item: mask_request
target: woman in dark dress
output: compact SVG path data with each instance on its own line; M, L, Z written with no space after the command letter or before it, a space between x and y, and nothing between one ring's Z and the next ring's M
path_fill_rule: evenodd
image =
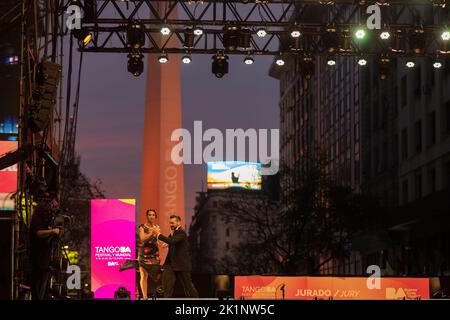
M156 287L160 271L160 261L158 243L155 233L152 231L159 227L155 223L157 216L156 210L150 209L146 211L147 222L139 226L139 248L138 255L140 275L140 284L142 292L142 299L148 299L148 292L147 288L148 280L150 280L150 292L151 296L156 296Z

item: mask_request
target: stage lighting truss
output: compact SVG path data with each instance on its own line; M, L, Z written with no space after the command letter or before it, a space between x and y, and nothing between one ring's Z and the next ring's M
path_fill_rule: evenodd
M253 0L249 1L235 0L222 1L216 0L193 1L183 0L164 0L158 1L136 0L125 1L117 0L111 0L98 3L95 14L82 19L82 27L95 36L96 41L92 41L84 46L80 46L80 50L86 52L106 52L129 53L133 48L127 45L126 32L130 21L137 21L144 26L146 45L139 48L141 53L151 53L184 54L187 48L191 54L204 54L213 55L222 50L228 54L239 54L245 56L250 49L255 55L285 55L306 54L315 55L331 53L338 55L371 55L384 53L387 49L398 55L407 55L413 53L421 55L450 54L450 30L444 25L421 25L418 29L415 18L422 7L426 6L432 10L434 18L443 11L445 1L417 0L413 2L408 0L367 0L363 1L345 0L322 1L312 0ZM366 7L372 4L382 5L383 10L392 10L399 12L385 21L382 30L371 30L366 27L365 14ZM314 18L316 10L328 10L327 18ZM405 20L404 12L415 13ZM151 12L151 17L145 18L144 12ZM178 19L173 14L174 10L178 12ZM402 42L407 46L404 50L401 46ZM293 41L300 46L292 45Z

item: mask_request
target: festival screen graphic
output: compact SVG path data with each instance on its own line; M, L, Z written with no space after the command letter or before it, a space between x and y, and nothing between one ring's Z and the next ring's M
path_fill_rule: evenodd
M253 162L231 161L216 161L214 162L207 162L207 169L208 173L207 175L208 189L224 189L236 187L253 190L261 190L261 164Z
M135 212L135 199L97 199L91 201L91 288L94 293L95 298L111 299L114 298L114 293L121 287L125 287L130 293L131 299L135 299L136 277L136 269L130 269L120 272L120 265L130 259L135 259L136 251Z
M367 284L372 279L363 277L288 277L266 276L235 276L235 299L292 299L305 300L322 299L326 300L330 299L337 300L401 300L430 299L429 278L402 278L380 277L380 286L377 288Z
M16 164L7 168L0 170L0 210L15 210L15 203L14 196L17 191L17 164ZM17 150L19 144L15 141L0 141L0 156L1 156L9 152Z

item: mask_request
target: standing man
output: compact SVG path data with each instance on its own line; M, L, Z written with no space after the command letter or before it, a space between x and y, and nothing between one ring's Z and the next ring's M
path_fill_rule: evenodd
M184 289L186 297L198 298L198 293L191 279L191 260L188 247L187 234L181 227L181 217L177 215L171 215L169 223L172 231L168 237L161 235L159 229L155 231L157 235L157 239L169 244L169 249L166 260L163 267L162 283L164 291L164 298L172 297L176 279L178 279Z
M31 284L32 300L41 300L46 299L46 297L52 252L53 242L60 235L60 229L51 227L53 217L51 211L55 206L55 202L45 199L37 205L32 217L30 229L30 252L29 250L32 273L31 276Z

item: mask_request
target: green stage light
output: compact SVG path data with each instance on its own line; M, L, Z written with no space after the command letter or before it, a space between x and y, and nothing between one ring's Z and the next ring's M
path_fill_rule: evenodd
M356 39L360 40L363 40L366 36L366 31L364 29L360 28L358 28L355 32L354 34L356 38Z

